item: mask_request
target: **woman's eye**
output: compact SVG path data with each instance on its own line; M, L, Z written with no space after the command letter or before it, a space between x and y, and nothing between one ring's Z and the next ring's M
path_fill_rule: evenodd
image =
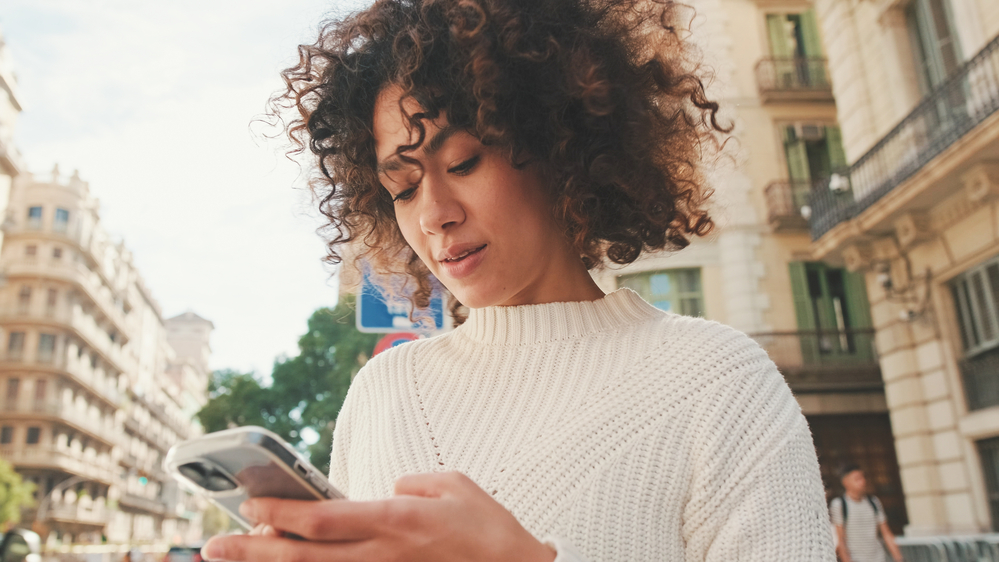
M412 198L416 191L416 187L412 187L399 193L392 198L393 202L407 201Z
M461 176L466 175L473 169L480 160L480 156L474 156L448 169L448 172Z

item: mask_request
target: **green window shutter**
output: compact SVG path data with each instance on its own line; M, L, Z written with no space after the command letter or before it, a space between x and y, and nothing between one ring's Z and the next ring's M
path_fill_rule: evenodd
M844 272L844 281L847 300L846 305L849 317L852 325L848 328L855 329L868 329L872 327L869 303L867 296L864 274L860 272Z
M842 141L842 136L840 128L836 126L825 126L826 141L829 153L831 167L834 172L843 171L848 165Z
M805 262L792 262L788 264L796 319L799 332L813 332L817 327L809 292ZM802 334L799 339L802 354L803 364L807 365L817 363L820 356L817 338L812 335Z
M809 292L805 262L790 262L788 265L789 269L794 306L798 329L802 331L811 331L817 329L816 322Z
M801 140L790 141L785 143L785 150L788 168L789 176L792 181L810 182L811 178L809 167L808 157L805 142Z
M767 28L772 56L779 58L788 58L794 56L788 39L786 25L786 17L782 14L769 14L766 16Z
M803 40L804 53L807 58L818 58L822 57L821 37L813 9L800 14L800 19L801 33Z

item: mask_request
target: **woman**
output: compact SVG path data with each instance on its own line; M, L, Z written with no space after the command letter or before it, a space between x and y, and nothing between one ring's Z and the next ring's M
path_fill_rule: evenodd
M247 516L274 532L215 538L204 547L208 559L335 561L496 560L580 562L675 560L833 560L817 463L807 425L781 376L762 350L745 335L713 322L660 312L626 289L604 296L587 271L606 262L631 263L642 252L681 248L711 228L700 162L719 128L716 104L707 99L672 24L676 17L669 2L550 0L381 0L362 13L325 26L316 45L300 47L300 64L287 71L285 101L301 113L289 132L316 156L320 173L314 185L329 227L330 260L338 262L343 243L381 273L402 272L414 281L414 304L425 305L435 276L468 311L467 322L449 334L396 347L372 359L356 378L337 420L330 478L352 501L302 502L266 499L247 502Z

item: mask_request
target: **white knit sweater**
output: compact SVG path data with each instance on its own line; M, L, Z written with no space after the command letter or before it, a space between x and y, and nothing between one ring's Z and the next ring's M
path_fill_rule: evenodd
M805 419L776 367L752 339L722 324L658 311L624 288L597 301L474 309L465 325L445 335L396 347L372 359L356 377L335 427L330 480L354 501L391 497L395 479L407 473L459 471L467 475L506 507L531 533L557 547L557 562L731 561L792 562L835 560L815 451Z

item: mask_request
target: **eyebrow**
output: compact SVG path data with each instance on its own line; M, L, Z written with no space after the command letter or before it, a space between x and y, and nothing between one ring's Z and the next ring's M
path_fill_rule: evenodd
M425 156L432 156L441 150L449 138L462 130L449 124L437 131L426 145L423 152ZM378 162L377 172L381 173L393 171L397 171L403 168L405 164L395 154L382 162Z

